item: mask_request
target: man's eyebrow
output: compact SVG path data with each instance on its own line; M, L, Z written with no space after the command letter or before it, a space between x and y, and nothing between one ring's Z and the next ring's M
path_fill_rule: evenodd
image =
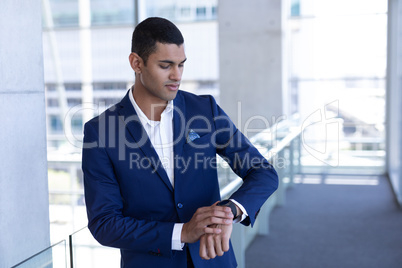
M164 63L173 64L176 62L169 60L160 60L159 62ZM183 64L187 59L188 58L184 59L181 63L180 61L180 64Z

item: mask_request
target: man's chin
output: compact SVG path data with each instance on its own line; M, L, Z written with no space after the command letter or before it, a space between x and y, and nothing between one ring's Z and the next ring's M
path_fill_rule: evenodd
M176 98L178 91L179 90L173 92L169 92L169 94L167 95L165 100L168 101L174 100Z

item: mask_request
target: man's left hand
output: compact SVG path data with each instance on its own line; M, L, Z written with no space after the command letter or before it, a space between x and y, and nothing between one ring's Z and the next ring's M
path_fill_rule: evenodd
M199 253L201 258L207 260L215 258L217 256L221 256L229 250L229 242L233 227L232 223L227 225L214 225L213 228L219 228L223 231L219 234L204 234L200 239L200 249Z

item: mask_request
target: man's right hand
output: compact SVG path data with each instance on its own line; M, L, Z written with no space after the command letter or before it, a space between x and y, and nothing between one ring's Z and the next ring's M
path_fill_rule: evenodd
M207 207L202 207L198 209L193 216L190 221L184 224L182 229L181 238L182 243L193 243L199 240L202 235L207 234L217 234L221 233L221 229L215 226L224 225L231 225L233 220L233 215L229 207L220 206L216 206L216 202L214 205ZM211 227L207 227L211 225Z

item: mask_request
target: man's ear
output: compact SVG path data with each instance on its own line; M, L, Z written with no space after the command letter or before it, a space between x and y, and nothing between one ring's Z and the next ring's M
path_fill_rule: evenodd
M141 57L136 53L132 52L129 56L129 61L132 68L135 72L136 73L141 73L141 69L143 65L143 61Z

